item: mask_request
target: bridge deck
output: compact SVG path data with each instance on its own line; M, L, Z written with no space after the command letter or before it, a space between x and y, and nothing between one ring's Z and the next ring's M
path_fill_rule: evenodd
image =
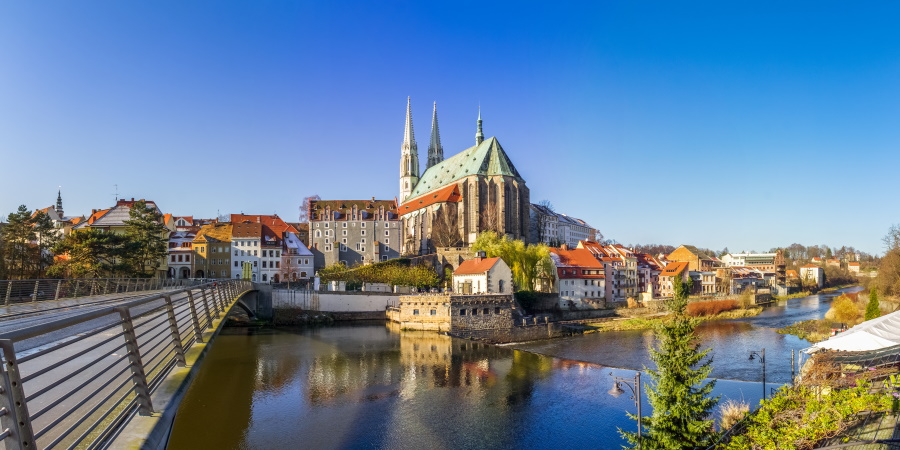
M123 293L13 305L4 308L6 316L0 319L0 349L4 363L0 368L0 405L10 412L0 416L0 448L39 448L78 447L108 440L122 430L136 414L157 416L168 412L171 393L167 383L172 374L193 363L239 294L249 289L249 282L225 281L185 289Z

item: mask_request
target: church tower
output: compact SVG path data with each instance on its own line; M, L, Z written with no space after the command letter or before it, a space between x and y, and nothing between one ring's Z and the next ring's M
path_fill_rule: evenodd
M408 97L405 128L403 142L401 146L400 187L400 194L399 201L404 202L416 186L419 180L419 170L417 146L415 141L411 113L410 98Z
M55 209L59 216L59 217L63 217L64 215L61 196L61 191L62 190L58 191L58 196Z
M479 106L478 113L477 125L476 140L476 145L480 145L483 141L484 139L484 135L482 129L482 120L480 111L480 107Z
M436 101L434 105L432 124L431 137L428 152L428 157L426 170L443 161L443 149L440 140L436 107Z

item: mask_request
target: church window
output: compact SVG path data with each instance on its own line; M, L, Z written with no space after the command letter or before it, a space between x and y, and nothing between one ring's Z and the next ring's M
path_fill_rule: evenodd
M365 236L366 234L365 230L361 230L361 232L360 232L362 236Z
M387 230L385 230L385 236L389 236L389 231Z
M347 236L347 230L343 230L342 233L343 236Z

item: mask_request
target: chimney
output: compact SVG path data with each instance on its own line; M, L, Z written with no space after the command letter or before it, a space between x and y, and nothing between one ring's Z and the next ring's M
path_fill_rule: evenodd
M560 250L562 250L566 251L570 250L569 246L567 244L563 244L560 246Z
M486 257L486 253L483 251L478 251L476 254L476 259L481 260L482 260Z

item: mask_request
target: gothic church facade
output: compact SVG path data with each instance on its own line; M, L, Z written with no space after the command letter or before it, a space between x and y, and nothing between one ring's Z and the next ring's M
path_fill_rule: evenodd
M436 103L433 113L431 135L425 172L419 173L418 152L413 129L410 103L408 98L404 136L401 151L399 211L403 228L403 254L418 255L432 253L439 247L470 247L480 232L491 230L514 239L527 240L530 216L530 202L529 191L525 182L496 138L484 138L480 110L478 115L475 145L444 160L438 125Z

